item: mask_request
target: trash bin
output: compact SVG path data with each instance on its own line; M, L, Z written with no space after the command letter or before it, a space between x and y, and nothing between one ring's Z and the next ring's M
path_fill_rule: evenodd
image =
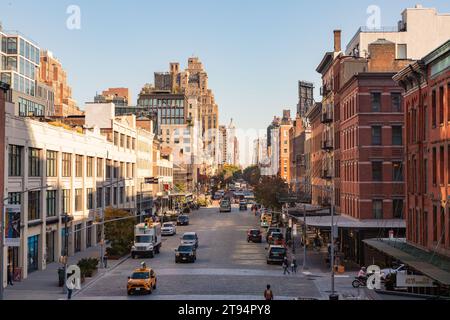
M331 301L335 301L339 300L339 295L335 294L331 294L329 297L330 302Z
M59 287L63 287L64 286L65 276L65 268L63 267L59 267L61 268L58 268Z

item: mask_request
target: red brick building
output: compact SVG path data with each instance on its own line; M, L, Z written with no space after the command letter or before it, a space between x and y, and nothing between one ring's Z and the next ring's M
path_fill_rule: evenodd
M405 89L404 102L406 125L406 157L407 199L406 203L407 215L407 241L415 246L448 258L450 254L450 112L450 41L447 42L419 61L399 72L394 78Z

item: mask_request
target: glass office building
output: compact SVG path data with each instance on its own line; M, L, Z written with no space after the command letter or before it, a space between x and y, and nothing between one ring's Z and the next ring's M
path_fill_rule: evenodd
M37 73L39 72L40 60L40 49L30 41L24 38L23 36L16 32L9 32L8 34L0 31L0 40L1 44L0 53L1 62L0 67L0 80L9 84L16 91L32 96L36 96L36 85Z

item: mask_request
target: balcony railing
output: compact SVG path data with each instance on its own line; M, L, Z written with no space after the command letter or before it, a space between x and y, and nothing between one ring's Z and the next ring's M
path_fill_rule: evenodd
M323 124L332 123L333 121L333 116L331 112L329 111L325 111L327 112L323 112L322 115L321 121Z
M321 178L325 180L331 180L332 178L332 173L330 169L323 169L321 173Z
M327 151L332 151L333 149L333 144L331 140L327 139L326 140L322 140L321 146L322 150L326 151L329 152Z

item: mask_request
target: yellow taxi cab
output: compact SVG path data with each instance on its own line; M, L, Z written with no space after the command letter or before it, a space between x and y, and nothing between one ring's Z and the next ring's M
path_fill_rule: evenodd
M127 294L130 295L136 293L145 293L150 294L156 289L157 281L156 274L153 269L147 267L145 263L142 263L141 267L134 270L133 274L128 278L127 287Z

